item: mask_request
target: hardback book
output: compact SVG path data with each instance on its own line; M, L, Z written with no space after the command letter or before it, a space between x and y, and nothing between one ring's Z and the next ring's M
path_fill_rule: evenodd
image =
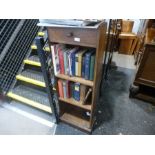
M85 58L85 79L89 80L90 70L90 66L91 56L94 52L94 50L90 50L86 53Z
M64 79L62 82L63 86L63 91L65 100L67 98L67 94L66 81Z
M55 44L51 45L52 61L53 61L54 73L56 75L60 73L60 65L59 58L58 49L61 48L65 48L65 45L63 44Z
M64 50L63 54L64 60L64 71L67 76L67 50Z
M62 80L58 80L58 87L59 97L64 98L63 89Z
M75 69L76 71L75 64L76 60L75 57L77 50L75 51L71 54L71 70L72 76L75 76Z
M52 45L51 46L52 60L53 61L54 73L56 75L60 73L59 59L58 55L57 46L58 45L54 44Z
M82 70L81 68L82 72L83 73L81 73L83 78L85 78L85 52L82 57Z
M66 70L65 71L68 76L69 74L69 53L70 49L69 48L66 52Z
M74 98L75 100L80 101L80 83L76 82L74 85Z
M87 86L85 85L80 85L80 101L82 101L82 104L84 100L86 95L87 90Z
M76 53L75 56L75 76L78 76L78 53Z
M70 98L71 96L70 81L67 80L66 82L66 86L67 98Z
M86 50L83 50L79 51L77 54L76 52L75 59L75 71L76 69L75 73L77 73L74 75L79 76L81 77L82 67L82 58L83 54L87 51Z
M60 69L60 73L63 74L65 73L64 68L64 61L63 48L59 47L58 48L58 53L59 59Z
M82 74L82 58L86 51L87 50L85 50L81 51L78 55L78 76L80 76L81 78Z
M76 47L70 50L68 55L69 63L69 75L74 76L75 74L75 54L78 50L78 47Z
M95 54L92 54L91 56L90 65L90 69L89 80L93 80L94 78L94 70L95 58Z
M69 84L70 88L70 95L73 99L74 97L74 82L70 82L70 86Z

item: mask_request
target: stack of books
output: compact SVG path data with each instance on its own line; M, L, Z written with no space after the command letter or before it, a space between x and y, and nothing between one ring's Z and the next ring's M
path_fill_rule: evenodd
M58 82L58 86L59 96L60 97L65 99L72 98L77 101L79 101L83 104L85 104L92 91L92 88L90 88L87 86L83 85L79 83L75 83L70 81L64 80L60 80L59 78Z
M75 48L67 47L63 44L53 44L51 47L52 57L53 61L54 71L55 75L60 74L65 74L71 76L75 76L82 77L88 80L93 80L94 78L94 73L95 55L95 50L93 49L87 48L73 47Z

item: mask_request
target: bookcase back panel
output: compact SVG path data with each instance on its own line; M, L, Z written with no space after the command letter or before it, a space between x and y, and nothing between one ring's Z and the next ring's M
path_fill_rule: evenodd
M50 42L54 42L68 44L84 46L92 47L96 47L97 45L97 34L95 30L93 29L87 29L71 28L48 28L48 30L49 38Z

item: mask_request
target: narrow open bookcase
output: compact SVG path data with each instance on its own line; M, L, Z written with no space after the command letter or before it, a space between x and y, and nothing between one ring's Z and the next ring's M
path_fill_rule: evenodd
M74 26L58 26L54 25L47 27L50 47L51 47L51 51L56 81L57 81L57 85L56 89L59 97L59 107L60 111L59 116L60 120L64 122L87 132L91 132L93 127L94 121L94 114L97 100L99 92L100 84L102 76L103 58L105 48L106 38L106 27L107 27L106 23L102 21L96 24L96 25L76 27Z

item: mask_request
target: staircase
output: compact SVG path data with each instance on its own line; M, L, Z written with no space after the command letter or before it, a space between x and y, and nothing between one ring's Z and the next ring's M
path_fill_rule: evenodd
M12 87L7 94L8 97L12 99L20 102L25 104L29 106L40 110L51 114L52 112L49 101L48 96L45 89L46 87L43 75L41 69L41 65L37 52L37 47L35 44L35 42L33 42L27 55L23 62L23 63L19 72L16 76L16 79L12 86ZM46 52L50 52L50 50L46 41L47 41L47 37L46 32L40 32L39 31L38 36L42 36L44 39L44 43L45 43L44 47L44 51Z
M20 68L23 61L28 52L30 45L33 41L33 39L36 35L39 29L38 25L37 27L38 20L26 19L0 19L0 90L4 95L8 92L11 87Z

